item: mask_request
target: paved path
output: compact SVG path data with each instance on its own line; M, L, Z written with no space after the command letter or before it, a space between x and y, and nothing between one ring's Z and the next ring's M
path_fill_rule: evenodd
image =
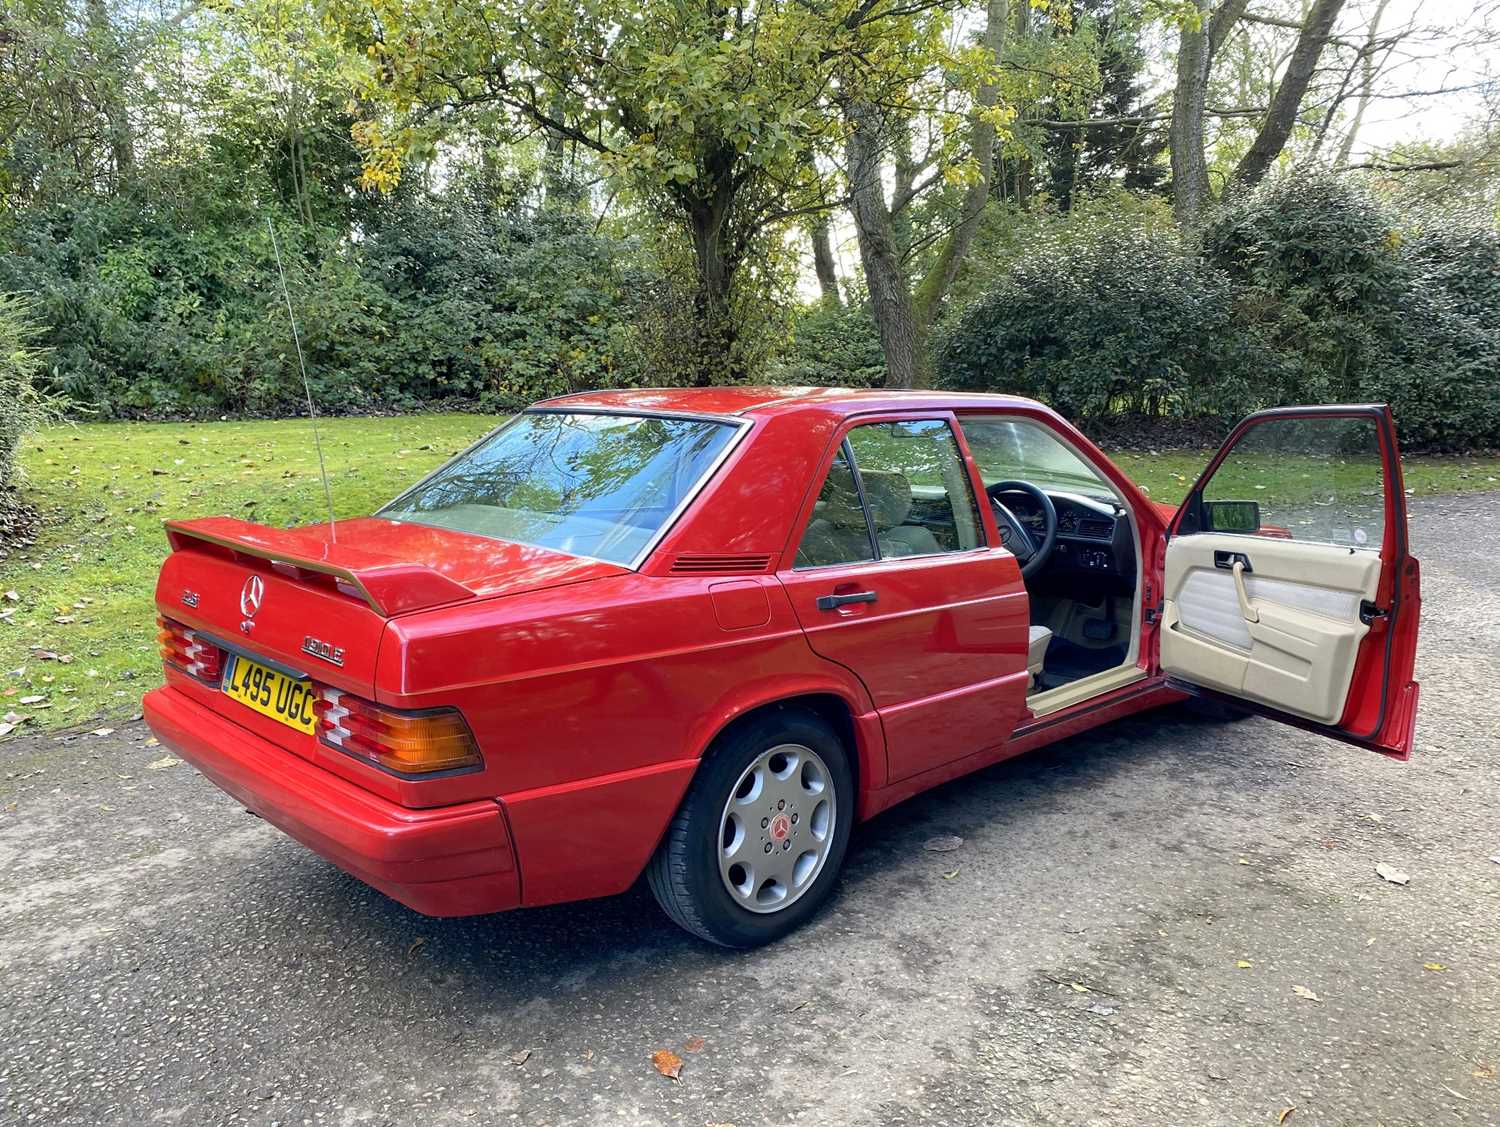
M184 765L163 767L138 724L108 736L0 744L0 1122L62 1124L917 1124L1271 1124L1290 1106L1289 1124L1486 1124L1500 1121L1500 863L1500 672L1500 494L1418 504L1413 539L1425 565L1419 756L1407 766L1258 720L1220 727L1165 714L1133 720L964 780L899 808L858 832L841 896L821 920L777 948L738 956L707 948L672 928L642 889L607 901L465 921L429 921L383 899L249 816ZM679 1050L687 1062L677 1084L654 1073L648 1058L659 1047ZM957 853L927 853L922 843L947 832L967 841ZM1411 874L1406 888L1376 878L1382 860Z

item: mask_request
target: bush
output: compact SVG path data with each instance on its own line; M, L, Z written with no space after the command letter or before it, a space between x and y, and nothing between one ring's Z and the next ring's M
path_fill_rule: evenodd
M43 368L45 356L34 344L41 328L34 321L31 299L15 294L0 294L0 490L7 490L13 485L16 474L16 455L21 439L29 431L60 416L62 403L36 390L36 379Z
M575 389L636 383L645 379L635 315L641 268L632 243L595 234L575 216L496 206L459 183L437 196L413 187L365 204L354 238L277 213L275 221L314 396L327 411L404 410L422 403L456 400L500 408ZM32 290L54 359L48 385L104 416L143 417L297 413L304 394L265 216L247 211L185 216L147 200L77 201L16 216L5 233L12 252L0 257L0 291Z
M1123 412L1148 415L1219 415L1234 411L1249 396L1246 346L1232 319L1233 290L1226 275L1199 260L1174 232L1152 224L1128 225L1088 219L1079 227L1048 225L1037 242L1018 254L986 295L971 305L941 334L934 354L939 381L956 388L1015 392L1045 400L1067 414L1084 417Z
M1015 391L1042 398L1076 417L1098 421L1129 414L1154 419L1229 419L1269 405L1350 401L1390 401L1408 448L1473 449L1500 446L1500 234L1489 216L1460 204L1435 207L1404 217L1349 179L1297 173L1267 182L1250 195L1223 203L1192 246L1144 210L1125 222L1100 213L1035 220L1034 239L991 262L991 287L940 332L935 357L940 380L954 387Z
M868 307L863 305L831 306L820 303L799 311L793 319L792 339L782 354L769 368L769 382L786 385L870 387L883 385L885 377L885 364L877 329Z

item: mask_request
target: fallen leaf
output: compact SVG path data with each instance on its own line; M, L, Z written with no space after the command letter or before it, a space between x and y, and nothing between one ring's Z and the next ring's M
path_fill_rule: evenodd
M1297 1108L1294 1106L1287 1106L1281 1110L1277 1118L1277 1124L1284 1124Z
M154 770L162 770L179 764L181 760L172 756L167 756L147 764L147 769Z
M1408 884L1410 878L1405 872L1383 862L1376 865L1375 871L1380 878L1390 883L1404 886Z
M683 1059L669 1050L661 1049L653 1053L651 1059L653 1065L660 1074L675 1081L679 1081L683 1065Z
M7 590L4 594L5 598L10 601L19 601L20 595L14 590Z
M683 1048L685 1052L692 1053L696 1053L702 1050L706 1044L706 1039L700 1036L695 1035L688 1038L684 1043Z
M1293 985L1292 990L1295 995L1304 999L1315 1002L1320 1002L1321 998L1312 990L1302 985Z
M1492 1079L1495 1075L1495 1068L1485 1065L1480 1065L1474 1069L1472 1074L1475 1078L1485 1080Z
M959 873L960 869L954 869L942 874L943 879L948 880L954 879Z
M959 849L964 843L964 839L955 835L938 835L924 843L924 848L929 851L936 852L950 852Z
M513 1065L519 1067L524 1065L530 1057L532 1050L528 1048L518 1051L510 1056L510 1061Z
M1070 981L1068 985L1075 993L1086 993L1090 991L1090 987L1075 981Z
M1445 964L1435 962L1428 962L1423 964L1423 969L1428 971L1439 972L1446 970Z
M1239 969L1252 969L1252 964L1250 961L1241 959L1236 962L1236 967Z
M425 937L418 937L409 945L406 952L408 957L411 956L427 943Z
M113 727L101 727L91 731L91 734L95 736L104 737L113 734L115 730Z
M14 723L4 722L0 722L0 737L8 735L16 729L17 725Z
M44 702L46 699L45 695L29 695L20 697L18 703L25 705L30 705Z

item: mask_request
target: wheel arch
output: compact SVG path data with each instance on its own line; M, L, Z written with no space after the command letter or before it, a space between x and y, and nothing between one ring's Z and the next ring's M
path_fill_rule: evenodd
M878 716L868 704L841 685L823 683L804 685L751 699L709 726L697 742L697 756L701 763L718 741L744 726L779 710L803 708L819 716L834 730L848 751L854 780L857 805L862 808L864 792L884 785L886 778L886 758L883 731Z

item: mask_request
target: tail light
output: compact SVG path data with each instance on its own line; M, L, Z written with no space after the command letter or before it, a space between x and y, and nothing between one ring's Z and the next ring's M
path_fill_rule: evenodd
M208 684L218 684L223 674L223 652L218 646L188 627L158 615L158 638L163 661L197 679Z
M482 760L475 740L460 712L450 708L410 711L389 709L341 690L325 686L314 703L319 741L400 775L426 775L480 767Z

